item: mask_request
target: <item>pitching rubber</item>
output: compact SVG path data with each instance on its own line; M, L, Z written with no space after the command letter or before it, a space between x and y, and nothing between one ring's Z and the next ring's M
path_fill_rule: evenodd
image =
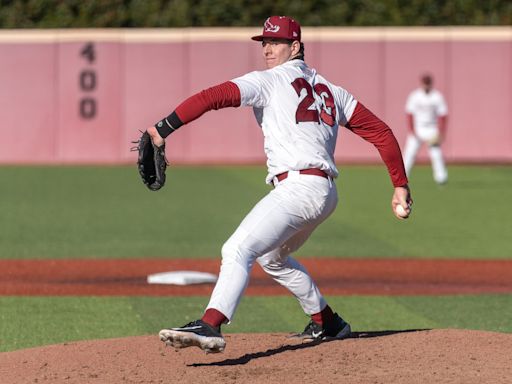
M211 337L198 335L190 332L183 332L170 329L164 329L159 332L160 340L169 346L179 349L194 346L198 347L208 353L219 353L224 351L226 343L224 339L219 337Z

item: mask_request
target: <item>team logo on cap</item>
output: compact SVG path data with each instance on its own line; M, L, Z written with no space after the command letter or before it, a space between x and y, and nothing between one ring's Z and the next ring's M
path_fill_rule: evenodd
M274 25L270 22L270 18L269 18L265 21L264 26L264 28L265 32L269 32L276 33L280 30L280 26Z

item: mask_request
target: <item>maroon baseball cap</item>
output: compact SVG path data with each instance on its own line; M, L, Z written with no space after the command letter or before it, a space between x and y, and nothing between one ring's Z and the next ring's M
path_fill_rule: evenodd
M271 16L265 20L262 34L257 36L253 36L251 40L261 41L265 38L272 38L279 39L294 40L301 41L301 28L298 22L291 18L286 16Z

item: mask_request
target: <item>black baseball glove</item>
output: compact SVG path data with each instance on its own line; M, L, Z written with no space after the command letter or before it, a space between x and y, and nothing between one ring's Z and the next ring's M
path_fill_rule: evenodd
M165 143L161 146L155 146L146 130L142 134L139 140L132 143L139 144L133 148L134 151L138 151L138 160L137 162L138 170L143 182L150 190L155 191L159 190L164 186L166 179L165 172L168 164L165 155Z

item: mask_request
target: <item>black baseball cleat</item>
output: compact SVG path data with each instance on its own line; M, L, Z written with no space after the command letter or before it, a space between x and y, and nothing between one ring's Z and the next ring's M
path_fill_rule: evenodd
M351 333L351 329L350 325L346 322L336 313L335 313L332 321L327 324L321 325L311 320L305 328L303 332L292 336L299 338L306 340L316 340L339 339L343 339L348 337Z
M177 349L196 346L208 353L218 353L224 350L226 343L220 332L220 329L216 329L210 325L200 320L196 320L178 328L162 329L159 333L160 340L173 347Z

